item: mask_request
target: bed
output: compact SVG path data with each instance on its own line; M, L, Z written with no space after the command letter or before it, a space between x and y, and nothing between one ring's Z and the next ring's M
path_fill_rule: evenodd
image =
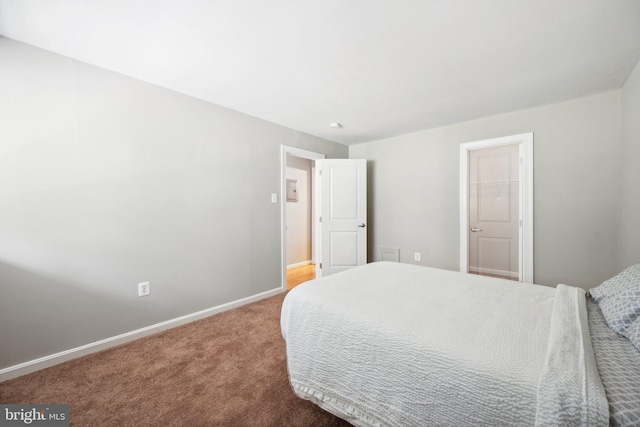
M286 342L289 377L294 393L357 426L408 426L437 425L476 426L515 425L640 425L640 353L630 340L611 329L603 313L610 296L620 294L618 282L591 290L598 298L587 297L583 289L562 285L553 288L400 263L376 262L300 285L288 293L283 303L281 319L282 334ZM635 325L633 316L626 315L624 331ZM638 304L636 317L640 317L640 286L638 282ZM640 263L630 276L640 278Z

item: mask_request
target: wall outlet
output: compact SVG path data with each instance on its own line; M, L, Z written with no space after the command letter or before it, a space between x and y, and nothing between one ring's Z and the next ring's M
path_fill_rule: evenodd
M417 261L421 261L421 253L417 252L415 252L414 255L414 260Z
M146 296L150 294L150 282L141 282L143 283L138 283L138 295L139 297Z

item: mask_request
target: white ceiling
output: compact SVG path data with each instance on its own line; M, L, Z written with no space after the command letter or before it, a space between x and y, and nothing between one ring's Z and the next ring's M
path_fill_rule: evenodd
M153 0L0 0L0 34L5 36L323 138L345 144L355 144L620 88L640 58L640 0ZM341 130L328 127L331 122L343 123Z

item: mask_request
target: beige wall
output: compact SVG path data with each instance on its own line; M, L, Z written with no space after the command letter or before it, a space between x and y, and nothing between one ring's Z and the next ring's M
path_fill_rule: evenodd
M529 132L534 132L534 282L551 286L562 283L588 288L598 284L617 272L617 240L620 186L621 146L620 91L614 91L571 101L520 111L350 147L350 158L369 158L369 258L377 259L380 246L400 247L401 262L413 262L413 252L422 252L421 264L454 270L459 269L459 147L460 143Z
M327 154L327 158L369 158L369 260L376 259L379 246L400 247L402 262L413 262L413 252L422 252L422 264L454 270L458 268L458 151L460 143L533 131L535 143L535 282L551 285L561 282L589 288L640 258L637 213L640 209L640 131L639 127L640 79L638 66L622 90L351 147L342 146L0 37L0 272L2 297L0 301L0 369L272 289L280 287L280 206L270 203L270 194L280 192L280 144ZM152 295L141 299L136 294L136 284L150 280Z
M639 61L622 90L622 156L621 179L621 200L618 266L620 270L634 264L640 262L640 133L640 63Z
M29 46L0 37L0 291L0 369L281 287L280 203L272 204L270 194L280 192L281 144L323 153L330 157L347 157L348 148ZM151 296L137 297L137 282L151 281Z

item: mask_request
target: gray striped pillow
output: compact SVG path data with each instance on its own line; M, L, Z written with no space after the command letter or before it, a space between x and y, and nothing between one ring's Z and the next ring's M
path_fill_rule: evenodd
M610 328L625 337L627 329L640 317L640 263L639 263L624 270L624 271L589 291L592 297L598 304Z

